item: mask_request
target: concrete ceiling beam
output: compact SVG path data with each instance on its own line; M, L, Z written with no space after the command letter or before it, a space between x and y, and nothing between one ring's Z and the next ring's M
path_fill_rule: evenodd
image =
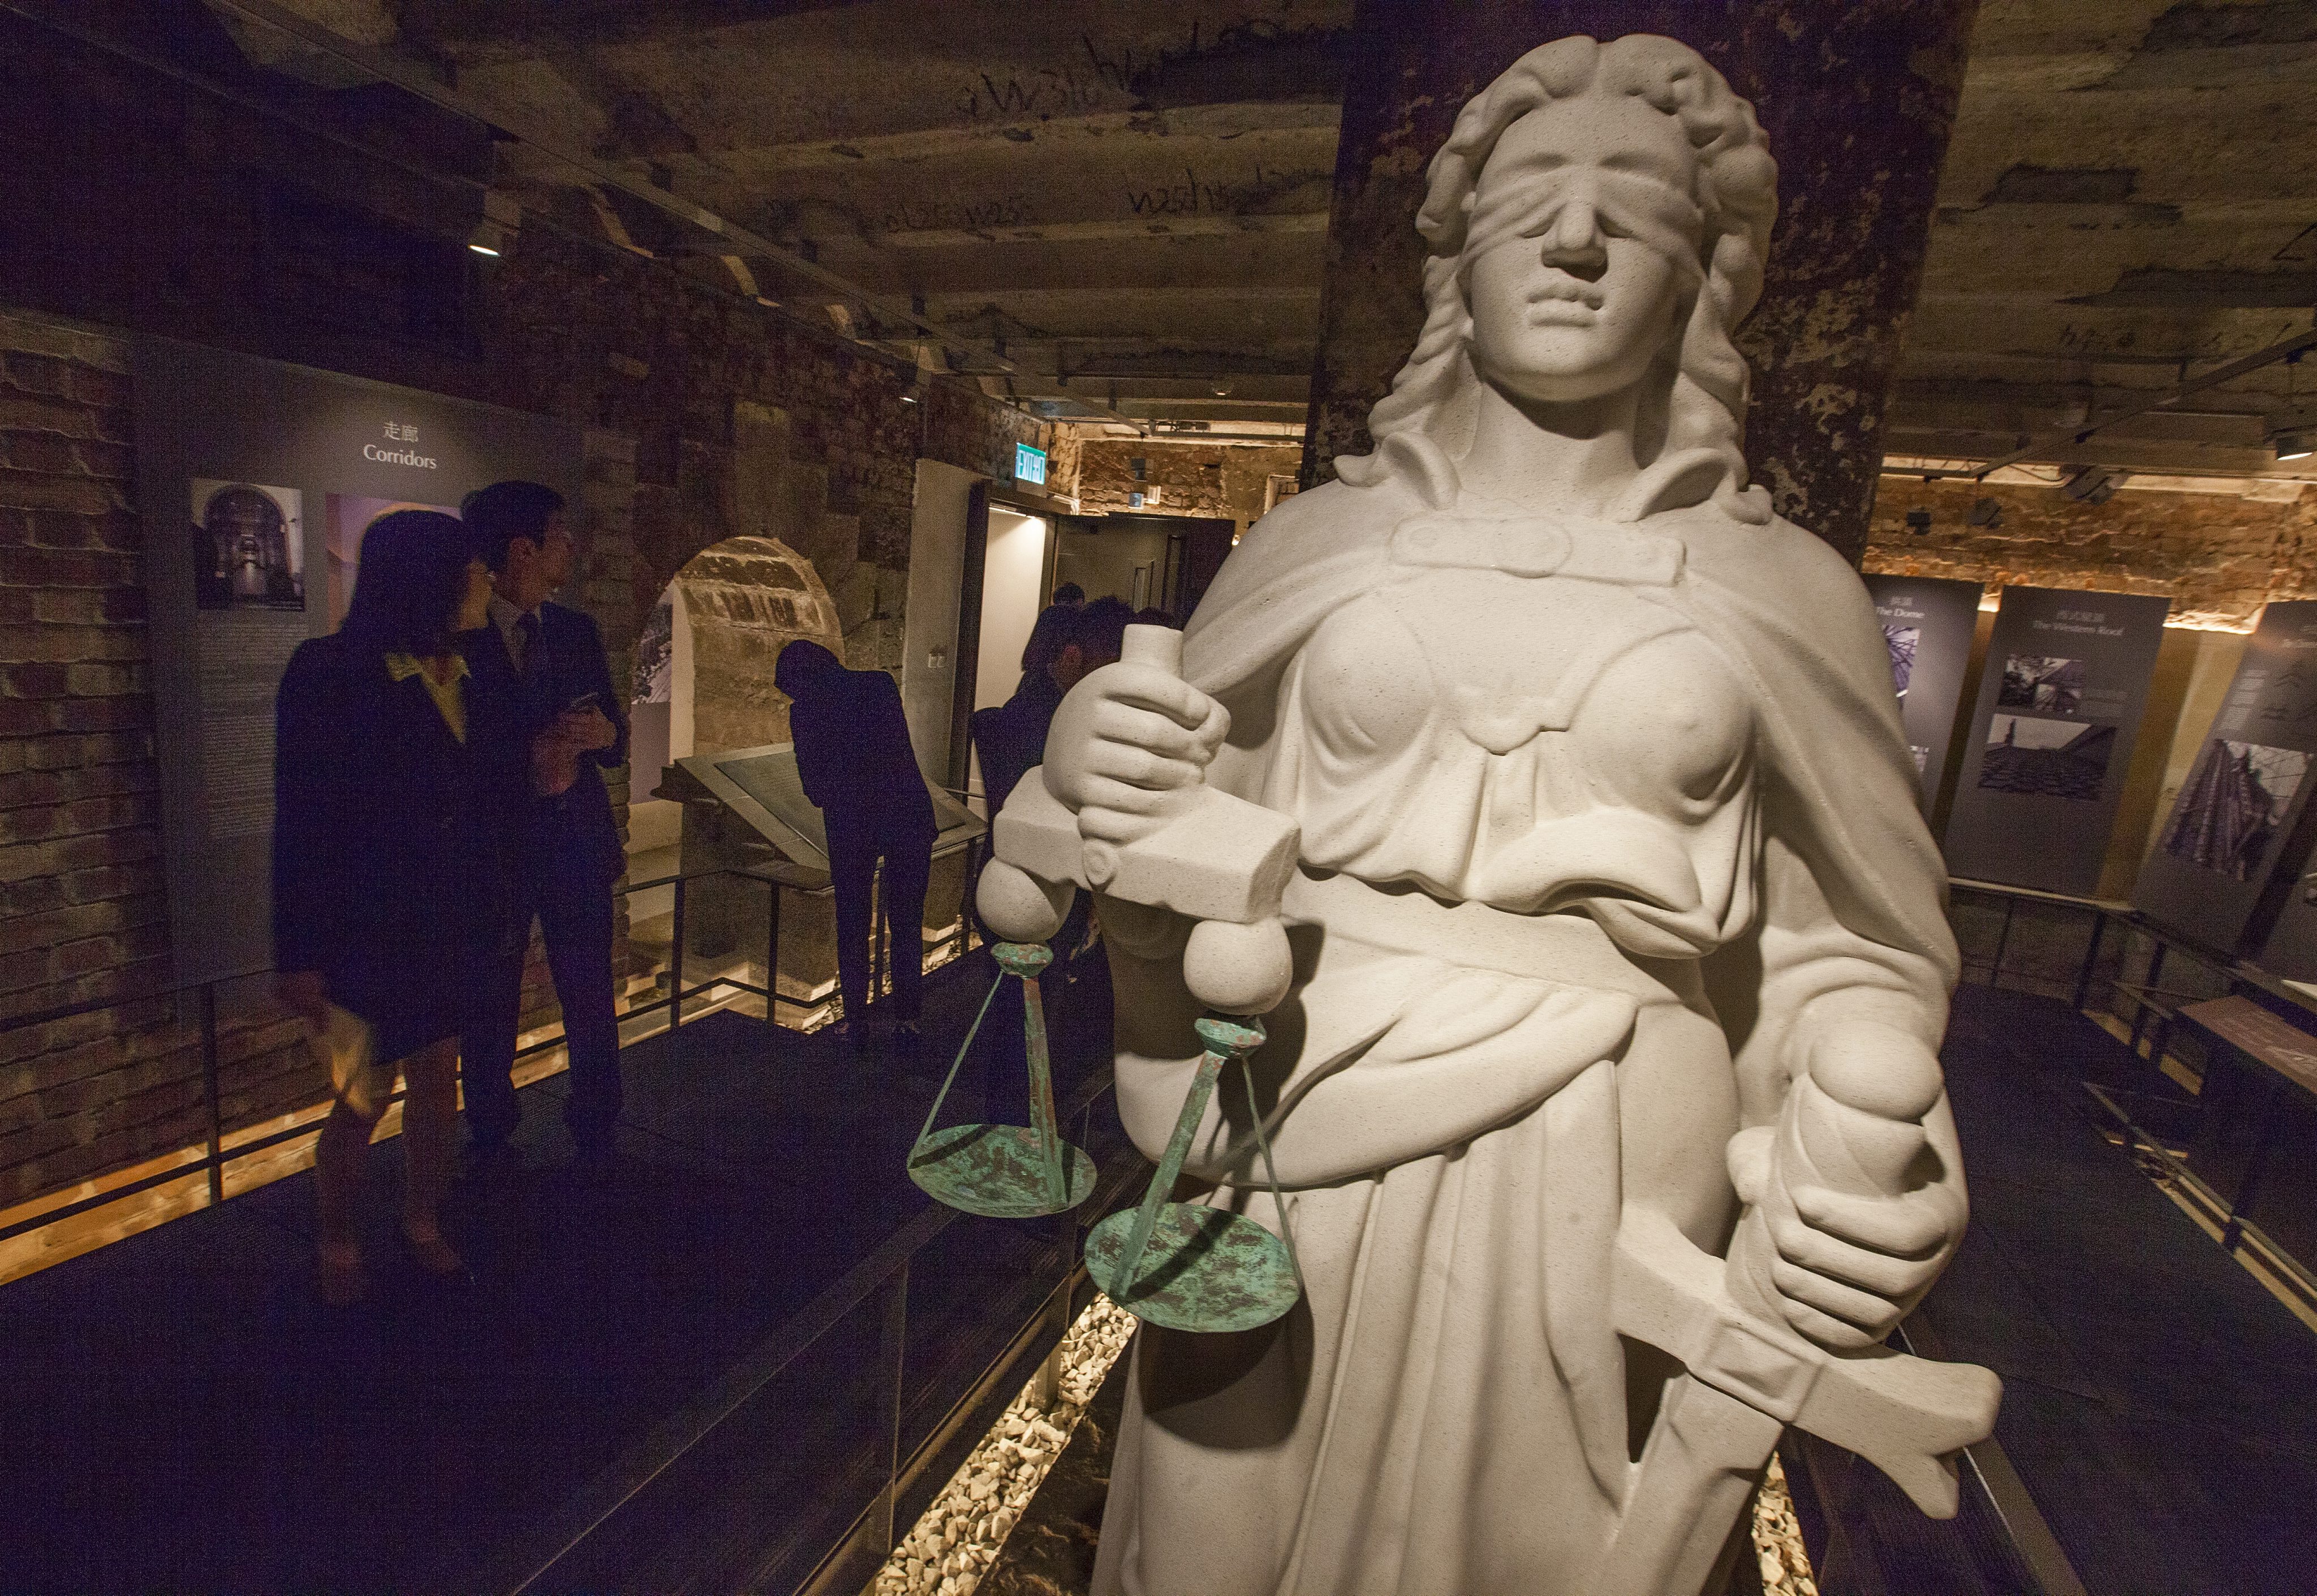
M1046 375L1018 365L999 352L933 321L918 309L894 306L726 218L577 151L556 147L527 126L521 116L446 86L408 62L334 31L270 0L218 0L243 15L293 34L434 105L540 147L552 149L562 161L729 245L724 253L777 263L786 274L805 276L839 297L833 320L847 335L863 314L886 325L861 340L865 343L890 342L890 324L899 324L911 339L927 337L984 370L993 369L1011 378L1029 395L1042 391ZM1101 406L1090 406L1096 414L1107 414Z
M538 44L512 33L484 41L443 34L434 42L459 61L462 80L481 85L494 75L576 54L682 119L705 146L842 145L916 130L966 125L1033 137L1048 120L1105 113L1173 114L1186 109L1252 101L1334 104L1349 45L1347 0L1205 0L1194 13L1132 0L1087 0L1060 17L1050 8L873 0L866 4L712 24L678 15L675 28L569 42L541 23Z
M2225 385L2248 373L2286 361L2297 361L2307 350L2317 345L2317 328L2307 328L2250 355L2213 367L2181 382L2170 394L2152 397L2124 409L2068 424L2048 434L2023 441L2016 449L1988 462L1980 471L1945 473L1950 475L1984 475L1985 470L2024 460L2047 458L2055 453L2064 459L2096 437L2112 433L2156 412L2178 410L2194 396Z

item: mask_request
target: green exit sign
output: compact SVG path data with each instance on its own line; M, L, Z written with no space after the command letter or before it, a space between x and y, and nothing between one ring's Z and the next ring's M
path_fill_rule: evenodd
M1025 443L1016 443L1015 461L1015 476L1017 481L1043 486L1047 479L1047 453L1043 449Z

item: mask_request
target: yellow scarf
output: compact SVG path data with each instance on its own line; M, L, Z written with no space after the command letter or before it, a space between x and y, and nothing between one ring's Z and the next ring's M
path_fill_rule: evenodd
M389 680L398 682L415 676L419 678L453 736L463 745L466 738L466 718L461 684L469 674L468 662L462 655L452 655L452 669L447 681L437 681L421 659L405 653L389 653L384 656Z

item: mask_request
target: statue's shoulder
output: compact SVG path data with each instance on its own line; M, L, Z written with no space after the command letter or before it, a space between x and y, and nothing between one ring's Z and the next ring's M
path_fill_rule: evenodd
M1711 505L1699 505L1667 518L1677 522L1693 568L1718 582L1769 601L1781 610L1802 613L1821 605L1838 611L1872 609L1858 573L1832 546L1797 524L1774 514L1762 523L1746 523Z
M1250 526L1227 560L1218 584L1227 593L1241 591L1325 559L1339 558L1383 547L1392 529L1415 507L1411 496L1386 486L1359 487L1332 480L1288 497Z
M1281 500L1273 510L1250 525L1241 547L1258 539L1291 541L1322 536L1355 540L1363 531L1385 535L1411 511L1409 496L1387 485L1359 488L1339 480L1330 480Z
M1412 495L1383 485L1366 488L1332 481L1288 498L1255 523L1234 547L1187 626L1185 665L1191 679L1214 691L1294 645L1331 611L1363 590L1393 530L1417 503Z

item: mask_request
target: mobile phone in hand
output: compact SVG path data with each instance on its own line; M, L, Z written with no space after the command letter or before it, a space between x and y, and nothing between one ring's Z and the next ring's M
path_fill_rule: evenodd
M599 706L599 693L591 691L574 699L567 706L564 714L577 714L597 709Z

